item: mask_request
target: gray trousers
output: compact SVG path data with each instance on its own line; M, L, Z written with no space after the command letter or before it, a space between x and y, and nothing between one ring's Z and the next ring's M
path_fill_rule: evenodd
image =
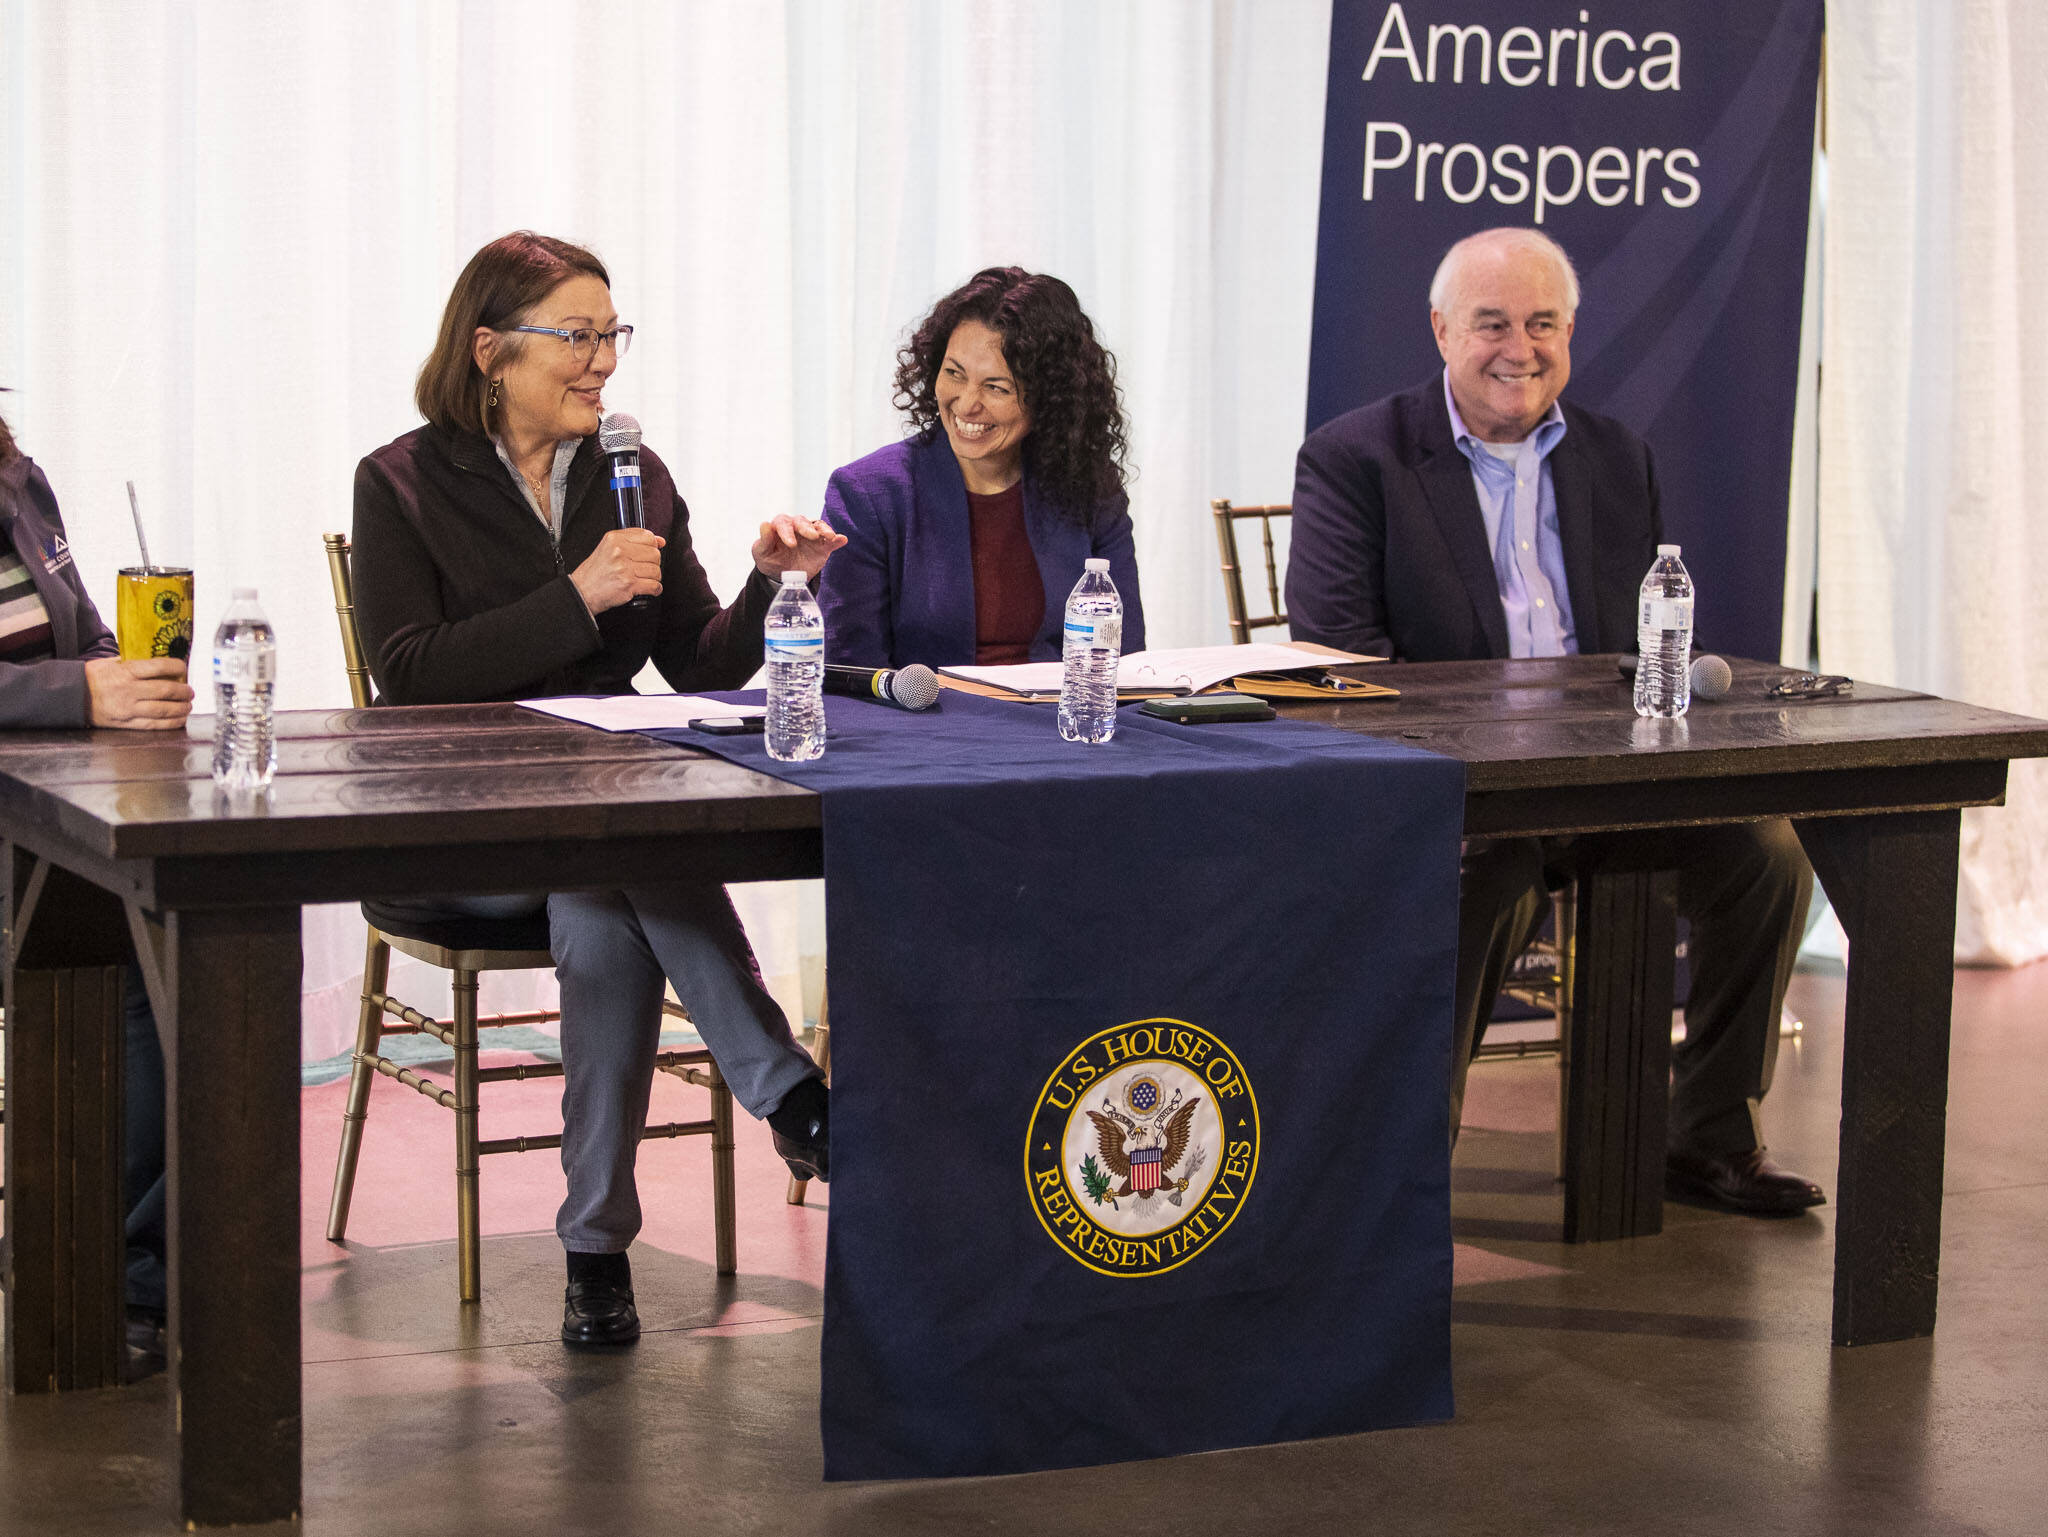
M562 1164L569 1188L556 1222L564 1248L578 1252L623 1252L637 1235L643 1219L633 1170L648 1111L665 984L671 983L738 1102L755 1117L765 1117L799 1081L823 1075L794 1038L781 1009L765 989L741 924L721 884L680 881L620 890L525 896L427 898L411 904L424 918L451 911L482 917L526 917L546 906L562 1002L561 1043L564 1072Z
M765 989L741 925L722 887L715 883L679 882L620 890L553 894L546 900L562 1001L561 1041L564 1070L562 1162L569 1188L556 1223L564 1248L579 1252L623 1252L642 1226L633 1168L649 1102L665 981L672 984L738 1102L756 1118L769 1114L798 1081L823 1075L794 1039L782 1010Z
M1791 823L1780 821L1655 830L1560 839L1472 840L1461 863L1461 903L1450 1123L1456 1138L1467 1072L1507 968L1538 927L1546 901L1546 867L1594 868L1604 861L1631 868L1656 867L1676 869L1678 912L1690 922L1690 982L1685 1041L1674 1050L1669 1144L1715 1155L1761 1147L1759 1105L1773 1077L1781 1009L1803 933L1814 877Z

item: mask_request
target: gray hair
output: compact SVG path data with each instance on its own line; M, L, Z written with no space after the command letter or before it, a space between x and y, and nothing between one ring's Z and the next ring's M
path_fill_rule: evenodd
M1579 281L1571 258L1553 238L1533 228L1507 226L1481 231L1458 241L1447 251L1437 268L1430 285L1429 299L1431 310L1447 313L1455 272L1464 256L1483 245L1532 251L1547 256L1555 265L1566 289L1567 315L1575 315L1580 297Z

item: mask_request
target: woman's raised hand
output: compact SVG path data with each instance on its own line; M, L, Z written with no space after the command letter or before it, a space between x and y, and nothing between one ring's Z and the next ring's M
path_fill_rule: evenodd
M608 531L592 554L570 575L592 616L624 604L639 594L657 595L662 591L660 553L666 540L645 529L629 528Z
M753 563L764 574L775 578L784 570L802 570L808 578L814 578L823 567L831 553L848 542L847 537L838 533L821 520L780 515L760 525L760 533L752 548Z

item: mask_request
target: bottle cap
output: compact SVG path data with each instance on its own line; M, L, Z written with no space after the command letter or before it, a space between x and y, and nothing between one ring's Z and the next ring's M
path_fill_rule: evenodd
M232 600L237 601L256 601L258 597L258 590L253 587L237 587L232 589Z
M1089 572L1107 573L1110 568L1110 562L1105 558L1090 558L1084 561L1084 569Z
M780 576L780 582L783 587L807 586L808 579L807 574L800 570L783 570Z
M1682 551L1678 544L1658 544L1657 549L1658 556L1667 556L1678 557Z

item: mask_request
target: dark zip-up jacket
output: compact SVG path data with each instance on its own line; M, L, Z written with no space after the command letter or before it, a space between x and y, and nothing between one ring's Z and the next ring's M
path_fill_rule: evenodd
M79 727L88 725L90 705L84 661L118 655L116 639L101 620L73 561L55 496L41 470L25 455L0 466L0 525L29 573L48 613L55 657L29 663L0 663L0 727Z
M764 617L777 589L756 570L730 606L721 607L692 551L686 507L659 457L641 449L645 526L663 537L662 594L643 611L621 605L592 618L569 577L616 524L613 498L595 435L582 441L569 468L560 546L517 488L494 446L485 436L424 426L362 459L354 484L353 568L359 630L382 703L409 704L497 701L570 694L606 695L632 693L632 680L650 658L670 685L682 692L742 686L762 662Z

